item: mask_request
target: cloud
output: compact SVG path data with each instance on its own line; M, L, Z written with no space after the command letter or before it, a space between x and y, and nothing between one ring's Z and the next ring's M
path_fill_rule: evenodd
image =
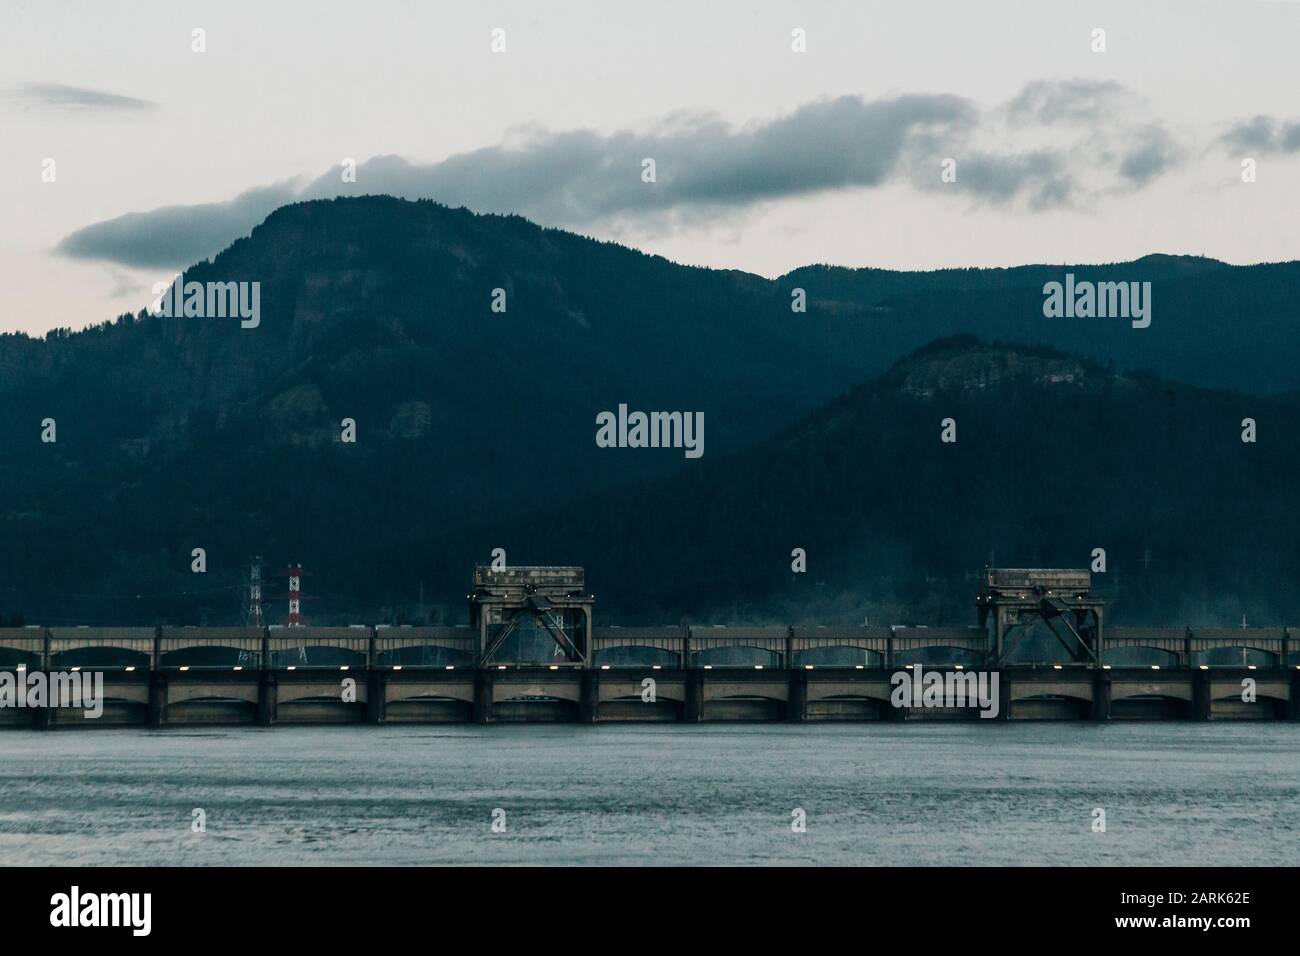
M207 258L222 249L235 239L248 233L274 209L302 198L290 182L249 190L226 202L186 206L172 206L141 213L132 213L82 228L65 238L58 246L58 251L74 258L100 259L139 268L178 267Z
M1300 151L1300 120L1281 120L1263 115L1258 115L1253 118L1236 123L1220 137L1220 142L1233 149L1254 151L1264 153L1289 153Z
M1137 131L1131 148L1124 152L1118 168L1118 173L1133 185L1141 186L1180 163L1186 152L1171 133L1158 125L1152 124Z
M976 152L962 159L959 164L957 179L953 184L958 190L992 203L1006 203L1024 193L1031 208L1042 209L1068 204L1076 192L1077 184L1069 169L1068 158L1060 151L1036 150L1020 154L1004 155Z
M28 84L7 90L4 98L24 109L40 109L67 112L117 112L146 111L154 108L158 105L150 101L102 91L59 84Z
M950 154L958 161L955 181L940 181L928 166L913 182L917 188L933 192L947 189L986 204L1001 205L1021 203L1033 212L1068 206L1079 207L1090 201L1141 188L1181 163L1187 154L1179 136L1158 121L1147 118L1144 100L1117 82L1086 79L1033 81L1001 106L984 111L962 155Z
M1091 123L1105 118L1115 112L1130 108L1136 98L1132 92L1117 82L1085 79L1074 79L1061 81L1037 81L1027 84L1019 94L1006 104L1006 113L1017 123L1032 122L1040 124L1069 123Z
M786 117L736 130L709 115L680 120L671 127L640 134L622 131L605 137L589 131L552 134L538 132L507 147L495 146L455 156L432 166L411 166L392 156L369 162L364 169L365 191L381 190L410 198L433 198L483 211L518 212L553 224L582 226L627 216L687 209L711 211L831 190L879 185L890 177L918 131L957 131L975 122L975 106L954 96L904 96L873 102L847 96L806 105ZM312 196L337 193L337 173L329 173L306 190ZM655 160L655 183L642 183L643 161Z
M293 180L249 190L225 202L132 213L82 228L63 239L58 251L70 256L108 260L132 266L175 267L212 255L255 226L278 206L296 200L379 193L411 199L428 198L482 212L519 213L550 225L581 227L648 217L697 217L777 199L838 189L877 186L893 176L901 160L920 135L959 134L978 120L975 105L956 96L902 96L870 102L851 96L809 104L770 122L734 128L711 116L678 117L647 133L623 131L605 135L585 130L556 133L534 130L516 131L509 142L453 156L432 165L415 165L398 156L375 157L358 166L356 183L344 183L337 167L302 187ZM655 183L642 182L643 160L655 161Z
M1140 130L1137 147L1106 165L1089 149L1016 143L1016 137L1064 115L1105 125L1102 104L1127 95L1118 84L1068 81L1032 84L1002 110L988 110L965 98L941 94L903 94L875 100L847 96L807 103L785 116L735 127L710 114L676 114L649 130L604 134L589 130L553 132L535 128L513 129L504 142L428 164L414 164L399 156L377 156L357 166L356 183L343 183L338 166L307 183L292 180L249 190L225 202L133 213L82 228L65 238L58 248L63 254L142 267L178 267L209 257L248 232L277 207L293 201L351 195L386 194L408 199L427 198L481 212L519 213L546 225L582 229L670 229L719 222L770 202L832 192L875 188L898 183L934 190L942 156L960 158L956 194L980 202L1044 209L1072 202L1090 175L1140 186L1175 162L1178 154L1155 125ZM655 182L643 182L643 163L654 160ZM1018 129L1005 128L1008 114Z

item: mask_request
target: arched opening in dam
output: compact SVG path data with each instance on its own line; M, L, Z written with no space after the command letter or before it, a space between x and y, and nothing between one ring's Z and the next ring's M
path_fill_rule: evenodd
M160 655L160 666L166 668L188 668L253 669L259 667L259 652L233 646L207 645L190 647L165 652Z
M781 653L765 647L747 644L709 647L692 653L692 667L738 667L745 668L781 666Z
M210 724L214 725L251 724L255 722L257 706L255 701L242 698L215 694L195 696L169 702L166 707L168 720L180 724Z
M88 670L104 669L120 670L129 668L148 669L151 662L151 654L126 647L111 645L96 645L92 646L74 647L50 654L49 670L65 671L77 668Z
M621 667L658 667L675 668L681 665L679 653L663 648L645 645L626 644L598 649L593 660L596 666Z
M506 722L572 722L577 720L579 705L577 701L546 695L520 695L495 701L492 707L492 720Z
M1142 668L1159 667L1177 667L1180 662L1180 655L1176 652L1158 647L1139 645L1127 645L1129 646L1109 647L1105 650L1104 663L1112 667L1138 667Z
M269 654L269 666L276 669L286 668L364 668L366 664L366 653L347 647L305 644L294 647L272 650Z
M884 667L884 655L878 651L846 644L840 645L827 645L795 651L793 663L797 667L862 667L868 669L875 669Z
M380 667L432 667L436 668L457 667L473 667L476 663L476 657L471 651L458 648L439 645L426 644L398 647L376 653L376 665Z

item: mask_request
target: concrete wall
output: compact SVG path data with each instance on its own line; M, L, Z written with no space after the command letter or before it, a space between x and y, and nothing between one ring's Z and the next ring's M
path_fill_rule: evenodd
M889 678L910 663L932 669L981 668L987 637L981 628L703 627L593 628L594 666L476 668L476 637L470 628L0 628L0 672L10 676L78 668L105 674L105 716L88 722L69 709L0 707L0 727L61 727L139 724L395 722L473 720L833 720L968 719L969 710L892 708ZM1287 628L1106 628L1102 667L1007 667L1001 671L1002 719L1295 719L1300 711L1300 659ZM1255 701L1242 701L1242 680L1252 681ZM643 699L646 679L654 681L654 700Z

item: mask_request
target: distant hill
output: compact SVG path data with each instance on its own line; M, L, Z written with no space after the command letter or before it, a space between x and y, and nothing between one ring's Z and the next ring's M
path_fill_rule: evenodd
M130 316L74 334L0 336L0 612L57 623L229 620L238 614L238 577L245 558L259 552L273 565L298 559L317 572L316 618L417 614L421 581L430 605L458 599L485 530L509 520L525 550L568 562L573 556L525 530L531 520L558 513L574 527L573 549L631 567L661 559L653 544L685 550L682 567L700 568L695 538L675 536L678 512L692 514L699 538L730 549L780 526L781 497L748 498L762 476L716 472L770 453L774 434L841 406L838 397L934 339L970 331L992 340L1047 344L1200 385L1267 393L1300 388L1300 327L1294 318L1300 263L1236 268L1205 259L1158 256L1108 267L1044 267L911 273L807 267L779 279L691 267L510 217L480 216L431 203L369 197L288 205L214 259L186 270L186 280L260 281L262 314L258 329L241 329L235 320ZM1042 316L1042 283L1074 274L1154 282L1154 324L1141 332L1118 320L1048 320ZM675 450L615 451L594 444L595 416L622 403L634 409L701 411L707 423L705 458L689 463ZM638 599L610 577L611 593L630 612L676 613L726 596L770 606L750 572L708 593L663 576ZM853 465L876 474L883 456L907 451L888 420ZM959 551L947 545L932 553L919 541L907 543L912 568L942 568ZM817 512L855 514L866 505L827 485ZM837 458L833 451L796 443L808 455L795 490ZM1215 411L1286 406L1287 399L1204 398ZM1009 428L1029 413L1012 397L985 412ZM634 516L643 488L661 481L671 496ZM881 506L906 515L907 493L921 482L895 493L881 485ZM1117 446L1122 429L1103 434L1115 454L1141 455L1149 444ZM190 549L207 548L209 573L189 574ZM900 392L886 411L905 418L917 397ZM338 441L344 417L357 421L357 444ZM985 540L985 530L954 528L952 541ZM39 442L45 418L57 420L57 444ZM795 287L807 291L808 312L790 311ZM495 288L506 290L506 313L489 309ZM1148 384L1153 394L1191 394L1181 386ZM889 375L865 389L888 389Z
M1112 622L1146 623L1295 624L1300 614L1300 397L1253 397L1186 386L1140 373L1118 372L1086 359L1048 349L996 345L958 336L934 343L748 451L710 459L677 474L599 495L553 514L466 530L451 552L484 553L491 541L527 562L564 559L584 563L603 613L627 620L811 621L850 623L972 623L980 568L991 563L1009 566L1089 567L1094 548L1105 548L1108 568L1094 579L1111 604ZM806 549L807 573L791 573L793 548ZM957 443L941 443L941 421L955 418ZM1243 443L1241 421L1256 419L1258 442Z
M918 273L816 266L799 269L777 280L781 288L807 287L819 310L846 319L869 322L874 330L873 350L883 361L873 372L934 339L959 333L1000 340L1042 344L1115 363L1119 368L1147 370L1191 384L1259 393L1275 393L1300 389L1300 366L1294 360L1300 349L1300 262L1237 266L1199 257L1150 255L1135 261L1102 266L1036 265L1002 269L965 269ZM1153 317L1149 328L1133 329L1128 321L1112 319L1048 319L1042 314L1044 283L1062 280L1068 272L1078 280L1152 282Z

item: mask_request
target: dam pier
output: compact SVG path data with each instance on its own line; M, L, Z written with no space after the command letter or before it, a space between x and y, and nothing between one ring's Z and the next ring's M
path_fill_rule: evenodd
M535 721L852 721L979 718L972 707L895 705L894 675L913 668L944 676L972 672L997 675L997 720L1074 719L1300 720L1300 628L1111 627L1104 624L1104 605L1091 591L1088 571L1040 569L990 569L976 602L979 623L968 627L679 625L659 627L596 626L582 568L568 567L476 568L468 626L223 627L0 627L0 671L21 679L37 671L51 675L82 671L103 673L103 712L94 720L73 707L0 708L0 727L42 727Z

